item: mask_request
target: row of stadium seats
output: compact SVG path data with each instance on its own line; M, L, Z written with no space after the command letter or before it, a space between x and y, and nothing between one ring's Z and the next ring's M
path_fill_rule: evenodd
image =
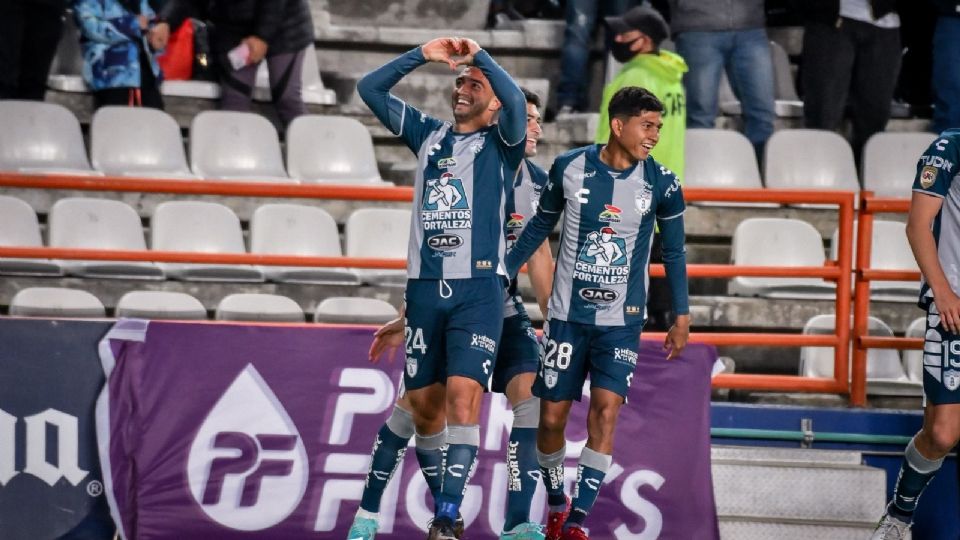
M355 119L336 116L304 115L292 122L286 131L286 166L282 153L277 130L265 117L251 112L203 111L192 119L189 141L190 165L187 160L180 130L175 120L165 112L147 108L103 107L94 114L90 130L91 147L89 161L78 120L68 109L53 103L7 100L0 102L0 170L27 173L49 172L88 175L130 176L193 180L215 180L390 185L379 176L370 132Z
M355 210L348 218L345 227L345 250L341 248L339 233L334 219L323 209L295 204L264 204L255 210L250 223L250 253L337 257L344 255L358 257L406 258L410 210L375 208ZM158 279L170 278L197 281L261 282L267 279L280 282L355 285L365 283L389 286L403 286L407 275L401 270L290 267L102 261L64 261L17 259L0 259L0 273L27 275L70 275L101 278ZM140 217L131 206L116 200L84 198L63 198L54 204L48 216L48 247L123 250L146 250L147 246ZM155 250L212 253L245 253L246 249L240 221L231 209L218 203L190 201L170 201L158 205L150 220L150 248ZM43 245L37 215L27 203L15 197L0 196L0 246L38 247Z
M847 140L832 131L804 129L785 129L776 131L766 143L763 182L751 142L743 134L732 130L706 129L687 129L686 134L685 187L762 189L763 187L785 189L815 189L859 191L861 187L886 197L909 197L919 157L937 136L931 133L881 132L872 136L863 148L863 179L859 182L853 152Z
M13 316L101 318L107 316L104 304L95 296L85 290L53 287L33 287L20 290L11 300L9 314ZM207 312L199 300L187 293L163 291L132 291L123 295L117 303L114 314L118 318L125 317L180 320L207 320ZM305 322L304 310L292 299L282 295L251 293L237 293L223 297L215 311L215 320L240 321ZM353 297L330 297L319 302L312 316L314 322L379 324L399 316L397 310L385 301L371 298Z
M902 358L899 351L892 349L868 349L867 354L866 372L868 393L887 395L919 395L921 391L924 366L923 359L924 350L904 350ZM807 377L819 377L832 378L834 374L834 349L827 347L802 347L798 374ZM821 335L834 333L836 319L834 314L813 316L803 327L803 334ZM871 336L893 337L894 333L884 321L871 316L868 321L868 331ZM917 318L908 326L905 335L912 338L924 338L926 330L926 318Z

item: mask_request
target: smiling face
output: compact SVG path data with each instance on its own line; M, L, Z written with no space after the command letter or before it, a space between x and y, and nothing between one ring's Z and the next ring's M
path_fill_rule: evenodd
M451 102L455 120L459 123L470 122L479 118L483 118L487 120L484 125L488 124L492 121L494 113L501 107L486 77L480 70L474 67L466 67L455 80L455 85L451 97Z
M611 134L616 140L620 147L635 160L642 161L646 159L659 140L661 127L663 126L661 113L643 110L640 115L631 116L623 118L617 117L611 120Z
M541 117L538 107L532 103L527 103L527 123L526 134L525 157L532 157L536 155L538 142L542 134Z

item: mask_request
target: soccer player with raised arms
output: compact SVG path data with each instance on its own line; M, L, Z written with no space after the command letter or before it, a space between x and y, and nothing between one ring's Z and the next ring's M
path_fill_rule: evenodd
M919 496L941 467L946 456L960 440L960 352L952 346L960 342L960 254L960 184L957 180L957 165L960 161L960 128L943 131L918 160L906 230L907 237L922 275L918 306L927 313L923 361L924 417L922 428L907 445L892 499L871 540L901 540L907 538Z
M637 362L641 329L645 320L650 248L655 226L659 226L663 240L663 257L677 321L669 330L664 345L672 360L687 344L690 322L685 261L683 215L685 207L679 179L648 155L659 139L663 105L651 92L639 87L624 87L613 96L608 107L611 133L608 143L575 149L555 159L535 216L507 256L507 270L513 276L565 214L539 370L532 393L542 401L537 438L538 458L550 508L546 530L547 540L587 540L583 526L611 464L615 430L619 409L625 402ZM572 507L563 490L563 464L566 453L564 432L573 400L580 400L587 374L591 380L587 443L581 454Z
M408 280L405 297L406 337L407 350L404 379L416 430L417 455L423 469L438 471L436 512L427 537L432 540L452 540L460 505L474 467L479 443L479 416L483 389L491 381L502 326L506 276L503 260L505 250L504 221L504 196L524 156L526 136L526 111L524 95L507 73L473 40L453 37L435 39L406 53L363 77L358 84L358 93L377 118L415 153L418 158L408 258ZM430 117L391 94L390 89L412 70L430 61L448 64L453 69L467 65L458 75L451 97L454 123L446 122ZM499 121L491 126L493 115L499 113Z

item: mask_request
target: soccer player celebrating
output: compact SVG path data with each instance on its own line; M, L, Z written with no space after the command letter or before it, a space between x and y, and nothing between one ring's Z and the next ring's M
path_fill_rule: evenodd
M493 374L492 390L506 394L514 412L507 460L510 467L510 478L519 478L518 482L508 481L507 511L501 540L540 540L544 538L540 525L528 521L532 499L536 488L537 463L535 441L539 412L539 400L533 397L531 391L538 363L538 346L535 334L519 296L508 297L503 307L503 330ZM379 525L379 510L381 498L415 431L409 400L405 395L400 397L393 412L378 433L360 507L348 535L348 540L373 540ZM535 207L547 177L546 172L526 158L521 165L507 197L505 232L509 246L535 213ZM529 261L529 275L542 311L546 313L553 272L549 244L545 241ZM377 361L386 350L393 352L404 343L404 319L402 315L378 330L370 350L371 361ZM527 105L527 134L525 153L527 158L534 156L541 131L538 95L523 89ZM439 496L439 477L427 475L427 479L435 498ZM422 454L418 438L418 458Z
M690 323L686 275L683 216L685 207L679 179L648 155L659 139L663 106L651 92L639 87L624 87L613 96L608 107L611 133L608 143L575 149L556 158L536 214L506 258L511 276L549 234L564 212L562 234L539 370L532 393L542 400L537 439L538 458L550 505L546 534L548 540L579 540L588 538L582 526L596 500L605 475L612 462L613 436L620 407L625 402L637 362L641 328L644 322L650 247L656 223L663 237L663 257L677 319L669 330L664 345L672 360L687 344ZM581 453L572 507L563 490L563 463L566 452L564 431L573 400L579 400L588 373L591 381L587 444Z
M502 307L505 297L505 273L502 258L506 247L503 230L505 182L512 178L523 159L526 136L524 95L508 74L473 40L453 37L436 39L410 51L361 78L357 92L382 123L402 140L418 157L409 249L405 332L408 350L404 380L417 434L418 458L422 447L427 458L419 461L425 472L440 471L436 511L428 536L430 540L453 540L453 527L475 463L479 440L479 413L483 390L491 378L502 325ZM451 67L466 66L457 77L451 97L454 120L452 124L428 116L390 93L390 89L404 76L427 61L445 63ZM490 125L498 112L499 122Z
M960 279L960 256L956 249L960 236L960 203L956 197L960 184L955 184L955 164L960 163L960 130L952 129L943 132L929 147L918 161L906 231L907 237L922 274L918 306L928 313L925 338L923 383L925 400L924 422L921 429L907 445L893 497L871 540L900 540L907 537L919 496L942 465L946 455L960 440L960 372L957 368L960 357L951 346L960 339L960 299L956 285Z

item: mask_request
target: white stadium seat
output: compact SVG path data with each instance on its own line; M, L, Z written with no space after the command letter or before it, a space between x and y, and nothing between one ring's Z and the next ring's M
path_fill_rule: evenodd
M885 220L875 220L873 226L870 269L891 270L903 270L920 271L906 237L905 223ZM919 292L919 281L870 281L871 300L909 302L913 303L917 301ZM839 248L838 229L835 229L831 239L831 259L837 260Z
M265 204L256 209L250 221L251 253L327 257L339 257L343 255L336 222L324 209L294 204ZM261 269L267 278L274 281L301 283L318 283L348 285L359 285L359 279L353 271L339 267L296 267L262 266Z
M923 350L903 350L903 359L904 369L909 380L913 382L922 384L924 367L923 360L924 353ZM905 337L912 338L925 338L927 320L925 316L913 320L906 330Z
M787 53L779 43L770 41L770 50L774 79L774 107L776 116L786 118L801 117L803 113L803 103L799 98L796 91L796 83ZM742 106L731 86L725 70L722 70L718 90L718 110L726 115L736 116L742 114Z
M301 97L305 104L336 105L336 93L331 89L326 88L321 79L316 50L312 42L307 46L302 67L301 85ZM269 79L268 62L261 62L257 70L253 95L254 100L262 102L272 102L272 97Z
M31 287L18 291L11 300L9 313L13 316L42 317L105 317L105 309L101 301L91 293L83 290L52 287Z
M763 189L759 169L753 147L750 142L743 134L732 130L691 128L686 130L685 149L686 147L684 186L689 187Z
M93 249L145 251L146 247L140 217L133 208L122 202L114 200L85 198L65 198L57 201L51 208L49 215L49 243L50 247ZM93 261L65 260L60 263L70 274L87 277L142 279L163 279L163 273L157 265L149 262L123 261Z
M408 250L411 210L405 209L368 208L355 210L348 218L345 228L346 255L352 257L395 258L406 259ZM357 269L356 272L364 283L389 286L405 286L407 277L406 270L375 269Z
M158 204L151 220L151 246L153 250L207 253L244 253L245 249L241 225L236 215L227 207L217 203L190 201L171 201ZM192 281L230 281L263 282L263 273L251 265L231 265L176 263L158 263L167 276Z
M867 354L867 393L875 395L918 395L921 387L909 380L903 368L899 353L892 349L868 349ZM801 347L799 374L806 377L833 377L834 349L829 347ZM803 334L812 335L832 334L835 330L835 315L816 315L804 325ZM868 334L872 336L890 337L894 335L889 326L881 320L874 317L868 317Z
M304 322L305 318L304 312L295 301L285 296L269 294L249 293L236 293L222 299L217 308L215 318L219 320L238 321L300 322Z
M201 302L194 297L186 293L169 291L131 291L123 295L117 303L115 313L117 317L155 319L186 320L203 320L207 318L207 312Z
M68 14L64 19L61 35L56 53L47 78L47 86L52 89L63 92L78 93L89 93L90 89L82 78L82 71L84 62L80 45L80 32L73 17Z
M190 159L193 173L205 179L243 181L296 183L287 176L284 168L277 130L264 116L255 113L226 111L203 111L193 118L190 131Z
M377 166L372 139L368 129L355 119L336 116L304 115L295 119L287 129L287 163L290 176L306 183L324 183L381 185L385 183L381 178Z
M318 304L314 316L314 321L320 323L383 324L399 316L397 309L387 302L378 299L358 297L331 297L325 299Z
M872 191L878 196L908 198L912 196L912 184L917 172L917 164L921 155L936 138L937 134L922 132L877 132L865 144L862 157L864 189Z
M27 173L58 173L88 175L100 175L92 170L87 159L85 147L78 120L69 110L59 104L31 101L0 100L0 149L0 170Z
M860 188L852 150L849 144L843 137L831 131L806 129L783 129L775 132L766 142L764 178L766 187L784 189L839 190L858 192Z
M808 266L824 266L825 258L822 237L813 226L802 220L779 218L749 218L741 222L734 231L732 243L732 264L740 266L776 266L785 267ZM740 296L762 296L772 298L818 298L825 299L834 297L835 285L820 278L804 277L749 277L737 276L730 281L728 289L730 294Z
M0 246L15 247L42 247L42 243L39 222L36 214L29 204L15 197L0 195ZM63 270L57 262L44 259L38 259L0 258L0 274L29 275L47 275L58 276L63 274Z
M109 106L96 110L91 123L91 158L94 168L108 175L154 177L176 179L196 179L187 164L181 133L176 121L167 113L152 108Z

